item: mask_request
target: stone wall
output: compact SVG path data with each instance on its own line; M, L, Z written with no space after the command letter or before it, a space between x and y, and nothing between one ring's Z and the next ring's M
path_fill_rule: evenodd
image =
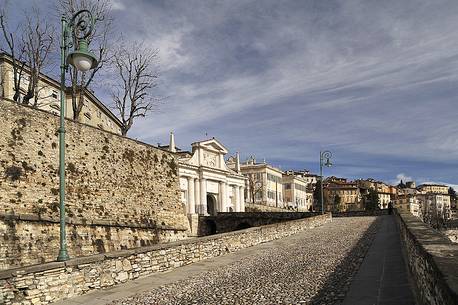
M332 213L333 217L356 217L371 216L375 216L388 215L389 211L388 209L377 209L379 210L369 211L364 211L366 210L358 211L336 212L334 212Z
M398 222L400 229L401 239L405 248L406 258L413 279L415 292L420 305L458 305L458 244L453 244L444 235L428 226L418 218L408 213L396 213Z
M218 256L262 243L291 235L301 231L320 226L332 220L330 213L319 216L279 223L232 232L147 247L73 259L65 262L56 262L0 272L0 304L45 304L87 293L96 289L104 288L158 272L163 272L201 260Z
M455 243L458 243L458 229L449 229L444 231L443 230L444 235L451 241Z
M136 247L185 238L189 224L180 201L176 161L173 154L148 145L88 126L67 120L66 125L66 208L69 224L67 230L70 256L86 255ZM57 254L59 230L58 173L58 116L5 101L0 101L0 119L2 126L0 130L0 269L10 268L54 260Z
M275 207L265 205L249 203L246 202L245 205L245 211L248 212L291 212L291 210Z
M303 212L228 212L220 213L214 216L200 216L199 219L198 236L204 236L217 233L222 233L264 225L315 216L319 215L319 213Z

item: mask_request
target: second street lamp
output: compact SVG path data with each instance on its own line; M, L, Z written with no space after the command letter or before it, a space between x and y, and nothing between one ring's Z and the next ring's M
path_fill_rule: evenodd
M60 245L59 254L57 260L64 261L69 259L66 242L65 213L65 122L66 106L65 91L66 87L65 74L69 65L80 71L85 72L96 67L98 63L96 57L88 49L88 44L86 39L91 35L95 21L90 11L86 10L81 10L73 15L69 22L64 15L61 20L62 31L61 44L61 63L60 68L61 72L60 113L59 144L59 191L60 213ZM71 47L75 50L67 54Z
M323 186L323 165L327 167L331 167L332 166L332 162L331 164L330 160L333 154L329 151L320 151L320 187L321 211L323 215L324 213L324 205Z

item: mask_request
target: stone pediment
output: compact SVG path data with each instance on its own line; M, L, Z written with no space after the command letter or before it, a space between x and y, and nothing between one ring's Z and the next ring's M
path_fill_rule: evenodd
M224 155L228 153L228 151L224 146L224 145L214 138L210 139L199 142L193 143L192 146L196 148L198 147L207 150L222 154Z

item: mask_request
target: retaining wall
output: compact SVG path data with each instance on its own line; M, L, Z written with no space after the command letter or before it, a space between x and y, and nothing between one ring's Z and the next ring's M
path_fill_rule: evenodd
M180 197L176 158L173 154L149 145L66 119L66 214L68 219L67 236L70 256L87 255L148 245L185 238L189 225ZM55 260L59 233L59 167L58 138L59 118L52 114L0 99L0 270Z
M165 244L160 244L149 247L145 247L73 259L65 262L55 262L38 265L0 272L0 304L45 304L87 293L93 290L108 287L154 273L167 271L185 265L205 259L214 257L294 234L298 232L320 226L332 220L330 213L323 215L237 231Z
M408 213L396 213L397 219L400 229L401 239L405 248L409 269L413 278L415 292L420 305L458 305L458 244L454 244L441 233L433 229L424 223L418 218Z

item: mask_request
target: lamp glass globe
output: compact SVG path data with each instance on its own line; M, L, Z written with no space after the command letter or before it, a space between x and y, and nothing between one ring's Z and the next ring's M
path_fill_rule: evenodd
M76 69L80 71L85 72L91 69L92 65L92 58L91 58L88 56L81 54L75 54L73 57L73 64L76 68Z

